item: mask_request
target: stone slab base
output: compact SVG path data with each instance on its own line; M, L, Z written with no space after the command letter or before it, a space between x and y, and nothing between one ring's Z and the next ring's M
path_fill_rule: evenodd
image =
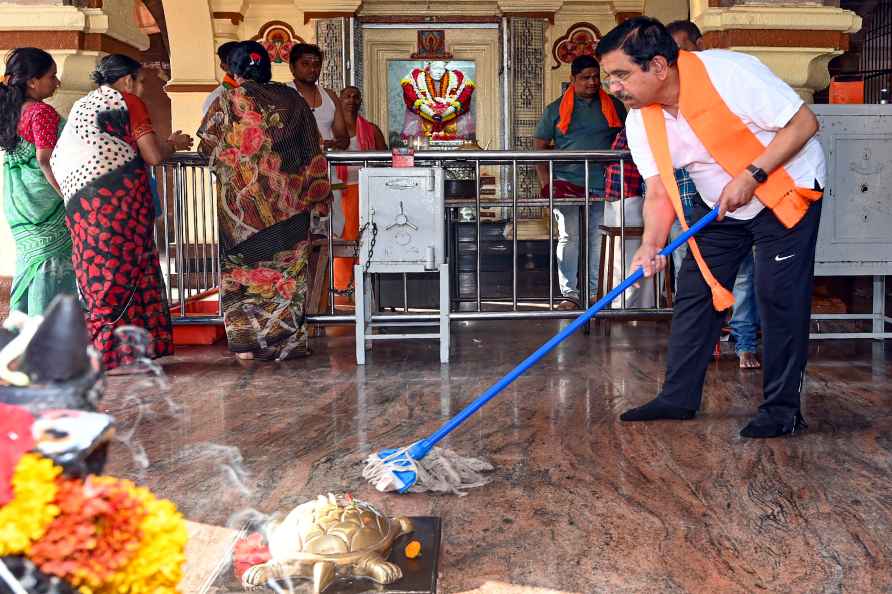
M403 578L394 584L380 585L366 579L345 579L337 581L325 590L325 594L434 594L437 590L438 566L441 538L441 518L429 516L410 517L416 530L411 534L402 536L396 540L388 560L398 565L403 570ZM245 592L235 577L231 565L226 567L205 558L206 568L221 571L210 586L200 585L203 581L199 575L186 576L190 584L197 587L200 594L236 594ZM253 592L276 592L282 594L312 594L312 581L298 578L291 581L277 582L276 589L262 588ZM211 546L218 553L226 550L231 555L232 534L217 533L219 540ZM417 559L407 559L404 554L405 545L414 538L422 544L422 553ZM193 553L198 552L194 546L200 544L196 541L189 543ZM227 529L220 529L224 532L234 532Z

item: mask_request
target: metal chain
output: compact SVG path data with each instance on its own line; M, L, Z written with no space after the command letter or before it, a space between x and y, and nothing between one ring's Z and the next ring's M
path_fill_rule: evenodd
M376 222L370 222L372 229L372 236L370 242L369 253L364 267L363 274L367 273L371 264L375 246L377 237L378 228ZM355 251L354 257L358 258L358 254L360 245L358 241ZM368 221L364 227L366 229L369 225ZM360 240L362 236L362 233L360 233Z
M369 250L365 265L363 270L363 274L367 273L371 264L377 237L378 228L376 223L372 221L368 221L360 228L354 251L352 258L358 260L362 238L371 225L372 235L370 242ZM351 280L347 288L343 290L332 289L332 292L337 295L350 297L354 295L355 291L355 278L351 277Z

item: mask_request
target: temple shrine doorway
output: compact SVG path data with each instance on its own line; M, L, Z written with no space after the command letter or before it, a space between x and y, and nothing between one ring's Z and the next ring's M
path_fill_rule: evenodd
M360 23L362 34L362 79L367 117L378 124L391 144L397 144L408 137L425 136L433 140L446 142L475 139L482 148L497 149L506 148L504 133L503 81L500 76L503 49L500 19L489 22L455 24L385 23ZM426 51L424 47L419 47L420 29L436 31L442 36L441 53Z

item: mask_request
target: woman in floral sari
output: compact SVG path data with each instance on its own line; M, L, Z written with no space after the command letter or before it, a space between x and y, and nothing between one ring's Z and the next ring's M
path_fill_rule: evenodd
M71 238L65 223L65 210L59 187L50 167L50 157L64 123L56 110L43 101L53 95L60 84L54 59L46 52L36 48L17 48L7 56L5 77L0 85L0 147L7 153L4 162L4 210L16 244L16 270L10 297L10 308L32 315L41 315L54 297L60 293L76 294L75 276L71 261Z
M173 354L172 328L154 236L154 213L146 166L159 164L174 151L189 148L193 140L177 131L164 142L157 139L145 104L141 99L145 74L140 63L124 55L114 54L102 58L92 76L98 88L74 104L66 127L52 155L51 163L66 202L67 220L73 243L72 258L93 345L101 354L108 370L131 361L131 347L119 340L114 331L122 325L138 326L146 330L150 337L148 356L157 357Z
M327 212L331 194L326 162L319 149L318 131L311 111L296 90L271 81L271 66L267 51L257 42L243 42L230 53L229 68L240 87L225 90L210 108L201 127L199 152L210 157L210 163L223 188L218 198L224 322L230 349L243 359L281 360L310 354L303 310L307 294L307 265L310 252L309 231L310 211Z

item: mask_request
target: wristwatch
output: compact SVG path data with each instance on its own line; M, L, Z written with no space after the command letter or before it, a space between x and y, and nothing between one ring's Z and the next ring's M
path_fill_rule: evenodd
M746 169L757 182L761 184L765 182L768 178L768 174L762 169L752 164L749 164Z

